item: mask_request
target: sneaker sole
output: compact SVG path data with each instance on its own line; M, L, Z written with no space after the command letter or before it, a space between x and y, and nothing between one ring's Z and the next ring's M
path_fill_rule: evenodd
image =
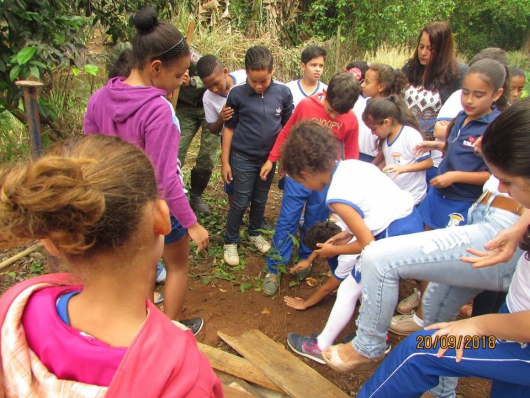
M406 312L402 311L397 308L396 307L396 312L402 315L409 315L413 313L419 306L411 310L412 311Z
M299 351L292 346L289 341L288 339L287 342L292 351L300 355L310 359L316 362L321 364L326 365L325 361L314 356L301 351Z

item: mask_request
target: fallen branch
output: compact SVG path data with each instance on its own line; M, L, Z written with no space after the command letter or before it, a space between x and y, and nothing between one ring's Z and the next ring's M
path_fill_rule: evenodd
M22 258L33 252L39 248L41 247L40 243L35 245L9 258L1 263L0 264L0 269L2 269L8 266Z

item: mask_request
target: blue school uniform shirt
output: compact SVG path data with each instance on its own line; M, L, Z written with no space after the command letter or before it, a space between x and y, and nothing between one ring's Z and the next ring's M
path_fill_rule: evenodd
M283 83L273 80L263 94L256 93L247 82L235 86L230 90L227 100L227 107L231 107L234 111L233 117L224 123L224 127L235 128L231 148L251 159L262 161L266 161L278 134L290 117L294 108L292 95L290 89Z
M474 152L474 146L477 139L483 135L487 127L500 113L496 108L490 113L468 123L466 126L462 127L463 123L468 115L462 110L457 116L448 138L448 149L443 159L438 168L438 175L451 171L476 172L485 171L489 171L483 159ZM477 200L482 193L482 186L478 185L462 183L456 183L444 188L436 188L437 194L443 198L447 199L473 202Z

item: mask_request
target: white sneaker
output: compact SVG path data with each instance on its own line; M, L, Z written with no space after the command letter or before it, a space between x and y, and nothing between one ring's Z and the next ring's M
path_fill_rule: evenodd
M239 264L239 257L237 248L237 244L233 243L235 244L224 244L223 247L223 256L226 263L231 266L238 266Z
M398 303L396 310L399 314L406 315L410 314L420 305L421 301L421 293L415 288L413 293L409 296Z
M259 235L255 236L250 236L248 237L250 242L262 253L266 253L270 250L271 246L263 237L262 235Z

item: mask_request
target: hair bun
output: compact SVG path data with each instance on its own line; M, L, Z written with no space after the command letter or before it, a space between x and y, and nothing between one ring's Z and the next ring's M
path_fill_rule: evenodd
M133 18L132 22L140 34L141 33L148 33L152 31L154 27L158 24L157 14L155 9L151 6L147 6L137 12Z

